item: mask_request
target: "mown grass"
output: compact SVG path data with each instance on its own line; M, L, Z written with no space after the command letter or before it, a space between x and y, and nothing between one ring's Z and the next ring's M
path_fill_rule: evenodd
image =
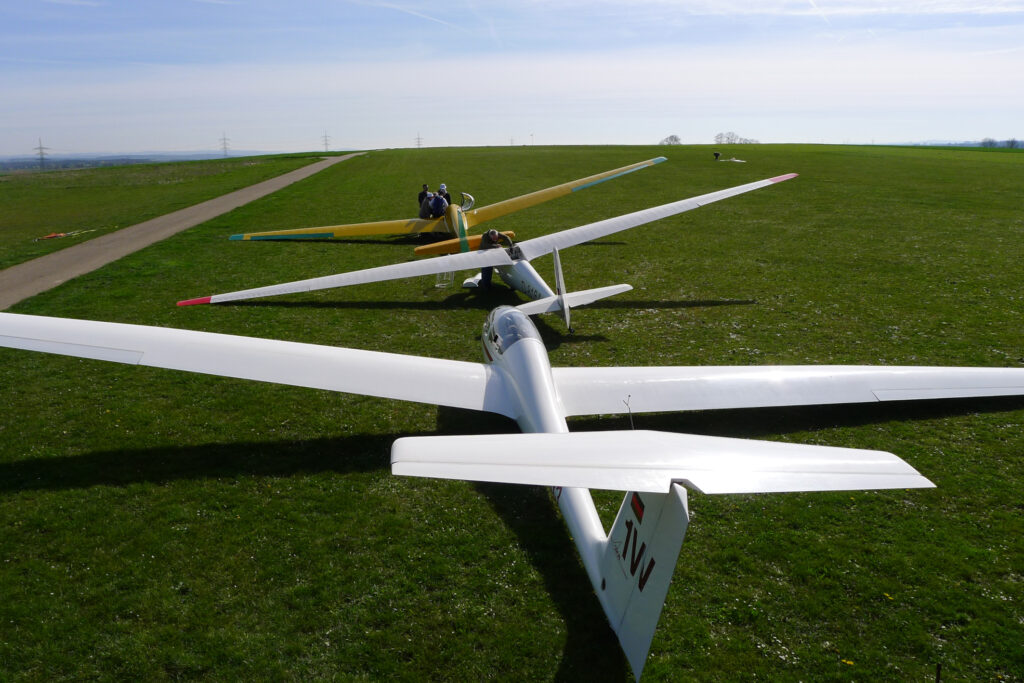
M433 407L2 350L0 354L0 670L6 679L118 678L627 680L631 677L548 494L542 489L394 478L387 471L390 443L403 435L515 431L505 419ZM153 324L478 361L478 334L486 310L518 296L500 291L486 297L435 288L430 278L213 307L175 308L175 300L411 259L414 241L385 237L309 243L229 242L234 232L412 216L420 183L468 190L482 204L662 154L669 162L495 222L525 238L648 206L794 170L800 178L562 253L567 282L574 290L627 281L635 290L576 313L574 337L555 318L538 320L555 365L850 363L1022 366L1023 154L961 150L811 146L752 146L719 150L748 163L714 163L708 147L495 148L374 152L357 158L14 307L17 312ZM939 664L945 681L1024 679L1022 399L990 400L634 416L641 428L892 450L936 482L936 490L690 498L693 518L646 669L648 680L933 680ZM627 417L574 419L573 429L629 428ZM609 522L620 496L597 492L601 512ZM551 260L534 264L547 278Z
M287 155L283 156L234 158L229 159L28 173L0 174L0 270L121 228L172 212L288 172L312 162L323 155ZM56 239L39 239L54 233L79 233Z

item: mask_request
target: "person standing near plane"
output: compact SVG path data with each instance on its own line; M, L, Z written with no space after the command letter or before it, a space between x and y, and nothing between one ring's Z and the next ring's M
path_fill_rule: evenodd
M429 200L429 204L430 218L439 218L445 215L445 212L449 204L442 194L438 193L433 193L432 197Z
M422 207L424 201L429 193L429 188L427 184L422 184L422 191L419 193L417 206Z
M447 190L445 182L440 184L440 185L438 194L445 199L448 204L452 203L451 197Z
M511 239L507 236L493 229L491 229L482 235L478 249L485 250L499 248L502 240L506 241L510 249L513 245ZM490 289L493 271L493 266L486 266L481 268L481 276L479 284L479 288Z

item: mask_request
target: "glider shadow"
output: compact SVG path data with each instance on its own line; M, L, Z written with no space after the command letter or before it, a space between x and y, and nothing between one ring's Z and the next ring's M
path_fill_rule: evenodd
M387 469L390 465L390 444L402 434L363 436L297 441L220 443L180 447L175 446L101 451L66 457L35 458L0 464L0 494L17 493L22 491L82 489L94 486L125 486L137 483L163 483L180 480L194 480L244 475L267 476L288 476L296 474L327 471L341 473Z
M558 513L548 488L507 484L475 483L474 488L486 498L495 512L515 535L519 546L543 580L545 592L554 603L565 624L566 640L555 681L598 680L625 680L628 676L628 664L598 602L594 600L589 579L577 556L571 550L572 540ZM450 408L441 407L438 411L438 433L449 434L467 433L467 424L472 426L471 433L507 434L519 431L513 422L503 417ZM605 628L594 628L603 623Z
M888 402L715 410L672 413L640 413L632 415L632 428L726 437L755 439L784 434L894 422L909 422L1024 409L1024 398L1015 396L984 398L968 398ZM570 425L573 431L593 431L631 428L630 416L571 418Z

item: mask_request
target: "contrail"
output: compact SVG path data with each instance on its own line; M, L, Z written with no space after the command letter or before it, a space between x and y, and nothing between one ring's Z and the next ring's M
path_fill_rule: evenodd
M807 0L812 7L821 17L825 22L827 24L831 27L831 23L825 14L818 6L814 0Z

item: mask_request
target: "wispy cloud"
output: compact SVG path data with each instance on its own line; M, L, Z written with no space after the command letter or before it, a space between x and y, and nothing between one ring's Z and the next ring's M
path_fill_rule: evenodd
M100 0L42 0L47 4L71 6L96 7L101 7L106 6L109 4Z

